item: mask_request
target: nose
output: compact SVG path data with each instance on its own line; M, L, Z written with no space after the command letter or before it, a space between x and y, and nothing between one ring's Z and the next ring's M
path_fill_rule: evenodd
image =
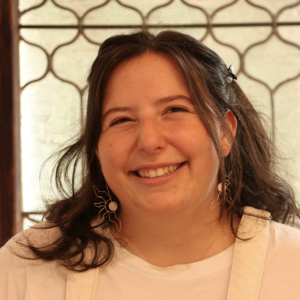
M150 119L152 120L147 120L140 124L140 129L138 135L138 137L137 146L139 150L144 151L150 153L157 153L164 149L165 148L167 143L166 140L165 131L162 125L158 120L156 120Z

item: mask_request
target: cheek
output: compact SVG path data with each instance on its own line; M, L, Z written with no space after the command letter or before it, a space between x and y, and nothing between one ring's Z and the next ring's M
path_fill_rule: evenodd
M216 153L214 145L208 133L204 127L201 122L195 122L191 124L183 122L177 126L173 127L169 134L176 138L174 139L177 145L181 150L187 154L200 158L206 156L211 156L212 153Z
M103 173L107 167L114 168L116 168L115 167L117 163L117 159L115 158L119 157L118 153L119 154L117 149L115 148L117 147L113 147L113 144L104 144L100 142L98 144L98 151L99 155L100 163L102 167Z
M126 153L126 144L122 141L119 140L117 143L114 139L102 138L100 138L98 144L98 155L104 176L109 176L110 173L115 174L117 170L121 169L123 166L125 161L126 161L125 157Z
M208 180L209 181L214 179L217 175L219 168L219 161L218 157L213 141L204 127L201 123L196 122L193 126L190 126L186 129L183 124L174 131L174 133L177 137L176 140L177 144L177 148L190 160L191 164L191 170L198 180L204 181Z

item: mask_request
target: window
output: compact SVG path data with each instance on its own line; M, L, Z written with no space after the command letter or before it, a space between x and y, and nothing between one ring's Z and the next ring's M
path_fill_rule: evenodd
M20 132L21 143L20 150L22 192L16 201L22 203L22 213L25 227L32 224L31 220L41 217L35 212L44 210L40 189L40 182L45 191L44 197L48 198L47 187L50 179L45 174L39 182L39 172L42 162L61 144L80 131L84 116L87 90L86 75L102 41L114 34L131 32L144 26L155 32L166 29L178 30L189 34L202 41L218 53L228 65L233 64L239 83L257 109L270 117L271 135L278 146L290 160L288 167L293 176L291 182L300 198L300 138L299 134L300 122L300 31L300 3L293 0L266 0L262 2L257 0L157 0L153 1L121 0L19 0L20 104L21 127Z

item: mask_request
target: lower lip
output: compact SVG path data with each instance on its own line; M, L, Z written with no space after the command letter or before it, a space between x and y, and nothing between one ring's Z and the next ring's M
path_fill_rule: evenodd
M169 174L157 177L151 178L145 178L137 176L135 173L131 173L131 177L132 175L136 181L137 180L140 183L150 186L155 186L167 183L180 174L185 167L186 163L183 163L183 164L180 168L173 172Z

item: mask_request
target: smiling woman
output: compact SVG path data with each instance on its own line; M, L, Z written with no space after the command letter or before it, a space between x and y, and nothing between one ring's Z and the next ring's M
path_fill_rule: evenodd
M200 234L198 230L218 217L215 213L207 214L213 200L217 198L216 190L219 161L213 142L197 113L186 81L174 59L164 53L147 52L121 64L112 72L107 83L103 99L103 107L102 129L96 151L106 182L121 203L121 209L119 215L122 225L122 235L131 236L131 241L127 246L127 250L153 264L159 266L168 266L180 263L189 263L204 259L225 249L233 243L233 235L225 241L224 233L222 246L215 243L207 252L207 248L195 245L210 242L207 232L214 238L220 227L218 223L209 226L210 231L201 233L195 244L194 252L188 256L184 255L190 240ZM149 251L149 236L156 236L154 251ZM231 126L235 132L236 122L233 116ZM223 144L231 144L224 136ZM165 251L167 245L176 249ZM141 232L136 231L137 227L142 228Z
M218 55L201 43L186 35L170 31L162 32L155 36L145 31L112 37L102 44L89 76L89 94L85 130L76 143L64 149L53 172L57 188L62 198L49 206L45 217L47 221L21 233L0 250L0 299L25 299L29 297L52 299L184 299L298 299L300 286L296 280L299 268L300 232L280 223L292 222L298 213L292 188L277 174L276 163L278 157L264 128L262 117L255 110L236 82L233 67L228 68ZM85 171L81 186L77 191L73 180L80 174L79 161L83 162Z
M194 213L197 206L203 212L203 202L209 203L211 199L215 199L217 193L216 189L218 169L218 158L212 141L203 124L195 110L187 84L177 64L165 54L147 52L120 65L112 72L106 87L103 104L103 112L106 117L103 121L102 130L96 152L105 178L108 185L114 192L118 199L122 199L122 214L130 215L136 221L141 215L146 214L149 219L148 224L153 228L157 215L168 212L168 216L183 209ZM201 220L200 216L195 219ZM188 226L188 222L183 222Z

